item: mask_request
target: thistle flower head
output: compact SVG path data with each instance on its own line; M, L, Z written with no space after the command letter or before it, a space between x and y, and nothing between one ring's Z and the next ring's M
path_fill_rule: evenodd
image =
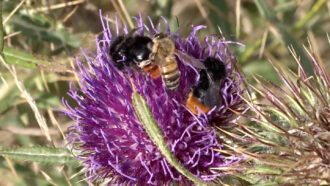
M169 164L148 136L135 113L131 98L133 92L132 83L138 93L143 96L162 132L167 145L173 154L185 168L203 181L211 181L226 173L212 170L213 167L226 167L240 161L240 157L224 155L217 151L222 148L221 142L217 140L217 133L210 125L210 120L217 121L216 125L230 123L234 116L230 109L239 110L243 108L240 96L242 91L239 87L241 78L238 74L234 73L232 68L234 57L229 53L226 41L217 39L213 36L205 37L204 42L200 42L197 36L197 31L205 26L193 27L190 35L186 38L181 38L178 33L172 33L163 17L168 33L175 43L177 49L202 61L211 55L222 60L225 64L228 75L222 84L218 99L223 99L223 104L207 113L197 116L191 113L184 105L191 88L198 80L198 71L193 67L184 65L180 59L176 58L181 73L180 85L176 91L168 91L164 86L161 78L153 79L148 75L131 68L119 70L115 66L109 55L109 48L112 41L118 36L128 34L128 30L124 23L123 30L119 32L119 24L116 19L115 29L111 29L108 22L101 20L103 27L103 38L97 40L97 54L89 51L83 53L89 67L77 59L78 70L76 72L79 78L80 88L71 87L69 94L79 105L73 108L65 100L64 103L67 108L66 114L74 120L75 124L71 126L68 137L71 141L72 148L81 152L77 156L87 168L87 175L90 180L110 178L110 183L122 184L155 185L170 184L174 182L191 183L173 167ZM160 26L156 27L149 17L149 27L140 16L136 20L137 35L150 35L161 32Z
M256 91L268 102L249 103L253 111L254 115L244 115L249 119L256 122L258 125L249 126L241 125L243 133L247 134L251 137L249 140L255 142L245 153L257 161L257 167L261 166L271 167L272 171L256 171L256 175L269 176L280 183L284 183L298 185L316 185L329 184L330 165L330 111L329 107L330 103L330 79L323 65L319 62L314 54L306 49L310 57L313 67L314 75L308 75L303 68L298 56L291 50L298 64L298 74L290 72L285 75L286 70L275 68L284 85L283 87L277 85L267 80L263 82L257 80L262 87Z

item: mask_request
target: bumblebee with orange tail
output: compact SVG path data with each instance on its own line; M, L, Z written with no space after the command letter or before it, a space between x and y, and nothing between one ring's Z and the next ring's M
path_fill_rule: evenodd
M197 85L193 87L187 98L186 102L186 106L192 113L196 115L201 112L206 113L212 109L213 107L221 105L222 103L220 92L221 85L226 75L226 69L224 63L216 58L212 57L208 57L203 63L207 69L198 70L200 75Z

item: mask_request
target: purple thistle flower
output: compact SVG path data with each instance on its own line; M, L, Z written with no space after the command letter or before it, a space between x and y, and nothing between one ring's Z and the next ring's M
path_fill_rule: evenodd
M176 49L186 53L202 61L211 55L224 61L228 75L222 85L219 99L223 99L223 105L199 116L193 115L184 105L191 87L197 83L198 77L198 71L192 67L184 65L177 57L179 69L181 73L179 88L175 91L168 91L163 85L162 78L152 79L147 74L128 68L123 71L118 70L109 56L108 52L111 41L119 35L129 33L124 23L123 33L119 33L119 24L116 18L116 32L111 32L108 22L101 20L104 31L102 39L96 41L97 47L97 54L82 52L90 68L83 64L77 59L78 70L76 73L80 80L81 89L70 87L69 95L79 104L73 109L65 100L64 103L67 108L66 114L76 122L70 129L68 136L73 149L80 151L78 157L87 168L87 177L92 181L101 178L110 178L110 184L167 185L176 181L185 184L191 184L191 182L170 165L152 142L135 114L131 98L133 92L130 80L131 78L137 92L143 96L150 108L153 115L161 130L169 148L186 169L204 181L211 181L226 173L210 169L217 167L226 167L241 161L241 157L224 155L217 151L223 147L217 137L216 130L211 127L211 121L217 126L229 123L235 118L231 110L241 110L244 106L240 96L242 91L239 87L241 80L239 74L233 72L232 65L234 57L230 54L225 40L218 40L213 36L206 37L203 42L198 41L197 32L205 26L195 26L187 38L183 39L176 33L171 33L166 21L163 17L169 35L175 39ZM149 17L150 28L145 24L141 17L136 18L138 33L142 35L146 33L150 36L161 31L160 26L156 28Z

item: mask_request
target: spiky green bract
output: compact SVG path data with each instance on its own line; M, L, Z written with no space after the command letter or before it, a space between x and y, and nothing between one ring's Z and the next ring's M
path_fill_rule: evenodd
M308 76L301 64L298 56L291 50L293 55L297 62L298 66L298 74L274 67L283 83L282 87L260 77L256 78L261 88L254 88L261 96L260 102L246 101L250 106L252 114L241 114L253 123L245 124L238 123L240 132L245 136L245 140L251 143L247 148L237 148L236 151L245 153L253 162L253 171L250 170L246 172L246 177L266 181L263 183L305 185L326 185L330 184L330 99L330 84L329 75L321 63L313 53L307 50L313 68L314 76Z

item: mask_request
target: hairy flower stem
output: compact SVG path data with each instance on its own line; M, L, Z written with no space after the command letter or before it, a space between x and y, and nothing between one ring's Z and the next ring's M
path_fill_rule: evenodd
M201 180L194 175L182 166L179 162L173 155L170 150L167 146L163 136L161 130L154 119L150 110L146 102L142 96L136 92L133 92L132 96L132 100L134 108L135 111L139 119L151 140L155 144L162 154L165 157L169 164L173 166L176 170L189 179L197 185L201 185L206 186L206 183Z

